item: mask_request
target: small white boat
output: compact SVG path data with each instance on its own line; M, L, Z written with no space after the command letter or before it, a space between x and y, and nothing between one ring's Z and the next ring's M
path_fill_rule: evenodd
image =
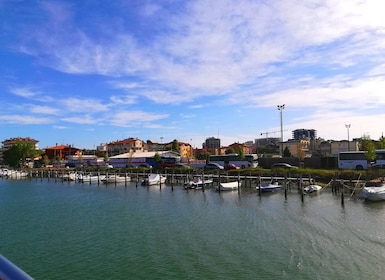
M27 177L28 175L28 173L26 171L22 170L23 171L11 170L13 171L8 171L8 173L7 177L11 179L22 179Z
M78 176L77 173L73 172L67 174L63 174L62 179L64 181L74 181L76 180Z
M131 180L132 179L128 176L115 175L110 175L106 176L100 180L106 184L117 183L121 183L130 182Z
M313 185L309 185L303 188L303 190L304 194L317 193L322 190L322 187L321 186L312 184Z
M186 184L186 188L196 189L200 189L205 186L213 183L213 180L211 179L204 179L203 176L194 176L193 179Z
M372 201L378 201L385 200L385 183L381 183L379 186L375 185L376 186L364 186L362 190L363 197L367 200Z
M237 190L239 186L240 188L241 186L241 182L235 181L231 181L233 182L221 183L220 184L217 188L218 191L226 191Z
M151 173L153 174L149 174L147 178L146 178L142 181L142 185L146 185L150 186L151 185L155 185L164 184L167 178L168 177L158 174Z
M102 181L105 177L104 175L94 175L90 174L86 175L87 174L79 174L78 179L77 177L78 182L85 183L89 183Z

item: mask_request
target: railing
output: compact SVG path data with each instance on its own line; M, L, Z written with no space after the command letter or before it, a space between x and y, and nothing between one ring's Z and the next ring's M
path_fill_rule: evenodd
M21 269L14 264L3 256L1 254L0 256L0 280L16 280L14 279L21 280L32 280L33 278L26 273Z

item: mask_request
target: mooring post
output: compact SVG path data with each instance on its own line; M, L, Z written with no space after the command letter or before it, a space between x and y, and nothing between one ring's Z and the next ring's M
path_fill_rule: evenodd
M344 206L344 181L343 178L340 182L340 186L341 198L341 205Z
M171 188L173 192L173 190L175 177L175 173L174 175L175 171L173 169L171 183Z
M258 184L257 182L258 188L258 193L260 197L262 193L261 186L261 178L259 175L258 180Z
M288 185L287 182L287 173L284 178L284 188L285 200L287 200Z
M239 194L240 190L240 186L241 187L240 183L241 183L240 179L240 175L238 171L238 179L237 177L238 184L238 188L237 189Z
M301 201L304 202L304 194L303 185L303 181L302 174L300 177L299 186L301 194Z

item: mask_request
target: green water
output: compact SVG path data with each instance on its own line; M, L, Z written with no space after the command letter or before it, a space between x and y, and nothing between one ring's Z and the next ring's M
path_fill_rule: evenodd
M209 189L205 191L187 191L181 186L159 188L130 185L112 186L66 183L43 180L10 180L0 179L0 253L15 263L36 279L384 279L385 233L385 203L368 203L359 199L350 199L346 194L345 205L341 206L340 197L326 191L319 195L305 196L304 203L296 191L289 193L286 201L283 192L260 196L254 189L219 193Z

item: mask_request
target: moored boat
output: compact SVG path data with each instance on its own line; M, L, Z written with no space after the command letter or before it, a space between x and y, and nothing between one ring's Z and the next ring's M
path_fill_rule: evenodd
M309 185L303 188L303 190L304 194L317 193L321 191L322 189L322 187L321 186L312 184L313 185Z
M82 183L89 183L102 181L105 177L104 175L100 175L84 174L79 174L77 180Z
M106 176L100 180L106 184L117 183L121 183L130 182L131 178L129 176L125 176L114 174L115 175L110 175Z
M221 183L220 184L217 188L218 191L226 191L237 190L240 186L241 188L241 182L235 181L231 181L233 182Z
M155 185L164 184L167 178L168 177L158 174L151 173L153 174L149 174L142 182L142 185L146 185L150 186L151 185Z
M275 183L262 183L258 186L256 186L256 189L261 191L262 192L270 192L279 191L281 188L282 186L277 182L273 182Z
M378 185L379 184L365 184L365 185L362 190L362 194L364 198L365 199L371 201L380 201L385 200L385 183L383 182Z
M186 188L196 189L200 189L204 187L205 186L209 185L213 183L213 180L211 179L206 179L202 176L194 176L193 179L186 184Z

